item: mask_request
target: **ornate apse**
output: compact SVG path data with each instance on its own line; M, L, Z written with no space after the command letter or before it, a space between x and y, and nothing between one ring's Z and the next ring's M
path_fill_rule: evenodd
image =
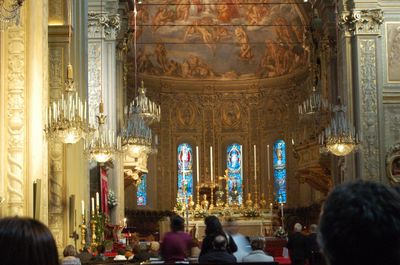
M226 168L226 149L229 144L236 143L243 145L244 193L253 192L254 160L252 151L253 145L257 145L259 152L257 167L260 191L272 202L272 194L273 176L267 184L267 145L272 146L275 141L284 140L287 144L287 181L288 193L294 194L288 198L288 203L295 205L309 203L299 201L300 186L299 181L312 183L317 176L298 170L298 164L293 152L291 141L295 134L300 133L299 126L310 126L299 121L297 106L308 94L308 79L310 74L311 52L316 48L310 27L313 12L308 4L283 4L273 0L266 3L238 3L232 0L216 4L211 1L178 1L174 4L165 4L160 1L144 1L138 7L136 22L137 43L135 52L133 37L135 26L134 12L130 11L129 20L130 33L124 38L127 47L125 70L127 86L127 103L137 95L134 83L144 80L150 98L161 104L162 113L160 124L152 129L159 137L158 154L150 156L148 177L149 207L161 209L173 209L177 191L177 146L183 142L200 149L200 183L209 181L210 163L209 147L214 146L215 176L221 176ZM321 63L325 75L323 85L326 91L328 74L327 65L331 58L327 59ZM324 193L330 188L328 181L311 187ZM134 59L135 53L137 57L137 74L135 78ZM313 159L315 166L319 165L318 159ZM321 171L329 178L329 171Z

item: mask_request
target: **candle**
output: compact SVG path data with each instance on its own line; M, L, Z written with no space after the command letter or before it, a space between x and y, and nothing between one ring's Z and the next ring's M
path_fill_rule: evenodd
M270 148L268 144L267 147L267 157L268 173L268 185L270 185Z
M254 175L255 185L257 181L257 174L256 176L257 172L257 166L256 159L257 161L256 154L256 145L252 146L254 147Z
M99 194L100 193L96 192L96 208L98 208L100 204L99 201Z
M92 196L91 201L91 208L92 214L94 217L95 213L95 208L94 199Z
M127 218L124 218L124 227L127 227Z
M84 207L85 209L84 204L84 200L82 200L81 203L81 207L82 215L85 215L85 210Z
M210 173L211 183L213 183L213 157L212 146L210 146Z
M196 169L197 185L199 185L199 149L197 145L196 147Z
M244 146L240 145L240 153L241 151L240 164L241 168L240 168L242 180L244 178L243 173L243 147Z
M281 203L281 216L283 221L283 215L284 217L283 213L284 215L283 208L283 203Z

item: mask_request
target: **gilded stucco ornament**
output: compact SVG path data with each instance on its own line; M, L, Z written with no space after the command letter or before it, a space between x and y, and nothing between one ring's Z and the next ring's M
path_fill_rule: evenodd
M347 11L342 13L340 19L339 24L341 28L345 30L346 34L352 35L363 34L376 34L380 35L380 26L383 22L383 11L380 9L370 9L368 10L355 10Z
M400 143L398 143L394 145L388 150L385 161L386 169L386 174L389 180L393 185L397 184L397 186L400 182Z
M115 39L118 32L120 28L120 18L119 14L110 14L104 13L88 12L88 32L89 38L93 38L97 37L109 39Z

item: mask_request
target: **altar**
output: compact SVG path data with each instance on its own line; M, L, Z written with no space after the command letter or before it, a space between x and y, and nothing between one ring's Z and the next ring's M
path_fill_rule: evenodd
M273 226L273 221L275 217L269 214L264 215L256 218L243 218L235 219L239 227L239 233L249 237L264 236L271 235ZM205 235L205 227L204 220L191 220L187 223L189 223L188 231L193 231L195 236L198 240L202 240ZM222 224L224 224L224 219L220 218Z

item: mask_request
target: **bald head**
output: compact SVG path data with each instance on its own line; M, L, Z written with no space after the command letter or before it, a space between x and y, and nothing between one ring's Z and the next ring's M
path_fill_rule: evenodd
M214 249L219 250L224 250L226 249L227 241L226 243L226 238L224 236L220 235L218 235L218 237L217 235L213 241L213 245Z

